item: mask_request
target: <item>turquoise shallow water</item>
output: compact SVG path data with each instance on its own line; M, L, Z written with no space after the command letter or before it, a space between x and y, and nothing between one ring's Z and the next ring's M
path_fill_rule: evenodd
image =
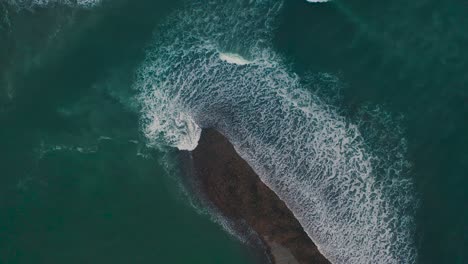
M83 9L52 5L41 9L16 11L2 2L0 46L0 142L2 149L0 156L0 263L253 263L253 257L242 244L227 234L207 217L198 214L187 203L177 186L177 176L164 170L160 151L147 148L131 101L134 72L145 56L144 50L150 41L153 29L182 4L170 1L141 1L137 3L122 0L105 2L102 6L91 9ZM420 201L416 215L416 245L419 257L418 263L465 263L467 258L467 200L466 193L468 165L468 77L467 32L467 4L463 1L444 2L427 0L379 2L371 1L340 1L316 5L297 0L286 2L280 13L278 26L274 32L274 48L289 60L294 71L305 77L309 72L329 72L339 77L342 84L340 107L349 119L360 118L359 110L368 105L378 106L397 118L408 147L407 159L411 165L410 176L415 184L414 196ZM336 89L325 93L333 97Z

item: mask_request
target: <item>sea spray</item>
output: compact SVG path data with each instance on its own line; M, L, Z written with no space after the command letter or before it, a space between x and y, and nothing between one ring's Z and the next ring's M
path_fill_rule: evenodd
M360 130L360 126L344 117L338 109L307 89L299 76L293 73L283 60L271 47L271 36L275 18L282 4L271 1L220 1L194 1L188 8L177 13L158 32L137 75L138 100L141 104L142 127L151 145L167 145L186 150L195 149L203 127L214 127L224 134L265 183L286 203L323 254L334 263L415 263L416 255L412 235L413 216L407 212L412 207L411 184L402 173L392 169L395 161L377 156L379 152L372 152ZM240 58L248 63L232 63ZM393 175L387 175L381 171L393 171Z

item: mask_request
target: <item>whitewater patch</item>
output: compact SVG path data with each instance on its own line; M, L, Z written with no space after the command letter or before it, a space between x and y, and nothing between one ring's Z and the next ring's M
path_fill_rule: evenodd
M189 111L183 111L177 99L159 91L158 87L154 87L154 93L148 94L144 100L147 102L152 102L158 109L154 109L146 112L148 120L152 120L143 129L147 138L151 139L150 145L155 146L162 143L176 147L180 150L192 150L196 148L201 134L201 129L189 113ZM160 113L166 113L163 115Z
M219 58L224 61L228 63L240 65L244 65L252 63L241 56L237 54L229 53L221 53L220 51L219 56Z
M413 217L410 212L413 207L411 182L401 172L401 167L405 164L404 153L395 153L396 159L389 160L371 151L358 125L346 119L337 108L309 91L301 80L270 46L274 21L282 3L267 0L248 1L192 1L188 8L177 13L158 31L143 63L137 73L135 87L139 93L137 97L142 115L142 129L152 146L164 145L189 150L196 147L202 127L214 127L228 138L242 158L246 160L263 181L283 200L324 255L333 263L416 263L416 252L412 235ZM256 58L244 64L245 58Z
M321 3L330 2L330 0L306 0L307 2L312 3Z

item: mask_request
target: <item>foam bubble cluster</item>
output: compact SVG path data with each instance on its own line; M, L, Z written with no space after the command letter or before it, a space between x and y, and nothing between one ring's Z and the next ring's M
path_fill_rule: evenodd
M416 254L412 238L413 217L405 210L412 205L410 182L399 174L389 178L378 173L398 167L401 160L385 161L369 151L358 126L339 114L336 108L305 89L298 76L290 71L281 58L270 47L273 19L281 6L267 1L197 1L171 18L155 39L147 54L147 58L138 72L136 87L139 91L138 99L141 104L143 129L152 145L164 144L183 149L192 149L196 146L202 127L214 127L223 133L231 142L237 151L252 167L264 182L286 203L323 254L334 263L415 263ZM221 54L234 54L250 63L227 63Z

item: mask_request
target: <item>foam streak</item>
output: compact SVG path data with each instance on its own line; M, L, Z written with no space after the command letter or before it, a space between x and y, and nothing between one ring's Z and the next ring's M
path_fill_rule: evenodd
M281 5L274 5L269 1L220 1L207 3L200 1L174 16L158 36L148 52L146 60L138 72L138 81L135 86L139 89L143 116L143 127L152 145L164 144L184 149L194 149L200 135L200 127L215 127L232 142L236 150L252 167L260 177L288 206L324 255L334 263L415 263L416 254L411 235L412 218L403 212L411 201L408 181L400 177L385 181L378 180L376 162L380 158L366 151L366 143L357 126L340 115L336 109L305 89L297 75L291 72L279 56L269 47L273 18ZM249 63L225 63L218 50L228 50ZM381 166L393 167L392 163L386 163Z

